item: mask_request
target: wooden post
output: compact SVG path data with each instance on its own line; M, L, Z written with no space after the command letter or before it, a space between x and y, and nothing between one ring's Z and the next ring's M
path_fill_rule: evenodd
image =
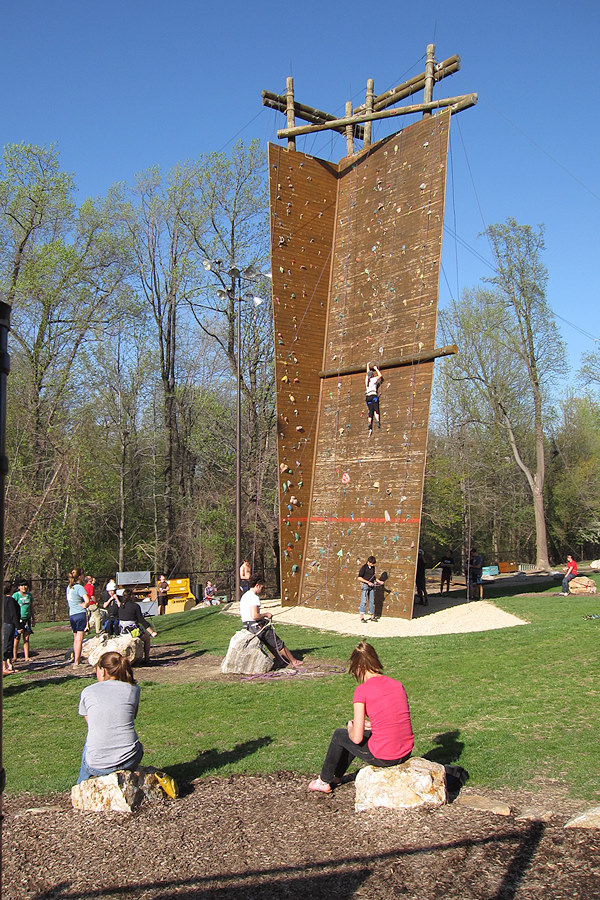
M431 103L433 99L433 88L435 79L434 75L435 65L435 44L428 44L427 48L425 74L424 99L424 103ZM432 111L425 111L422 117L427 117L432 115Z
M348 124L346 128L347 156L349 157L353 156L354 152L353 127L353 124ZM353 111L352 101L346 101L346 117L352 117Z
M287 129L295 127L294 93L293 77L289 76L286 81L286 97L287 105L286 109L287 117ZM296 144L295 137L288 137L288 150L296 151Z
M366 103L365 108L367 114L373 112L374 92L374 79L368 79L366 93ZM372 122L370 121L364 125L364 141L363 146L367 147L371 145L371 136Z

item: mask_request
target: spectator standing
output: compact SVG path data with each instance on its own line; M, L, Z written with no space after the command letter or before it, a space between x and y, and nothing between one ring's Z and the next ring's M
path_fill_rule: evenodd
M162 615L166 613L166 608L168 601L168 597L169 583L166 579L164 574L161 574L158 582L157 583L157 594L158 614Z
M360 617L360 621L364 623L377 620L374 614L374 597L376 585L382 585L384 582L376 578L375 569L376 559L372 554L360 569L357 577L361 584ZM365 618L367 604L368 602L370 620Z
M20 624L20 609L19 605L10 592L11 584L7 580L4 584L3 628L3 666L2 670L3 674L9 674L14 672L12 661L14 639Z
M444 583L447 587L447 592L449 592L450 588L454 564L454 560L452 555L450 552L446 552L442 557L440 561L441 569L441 576L440 593L443 593Z
M67 589L67 599L69 610L69 621L73 634L73 666L78 667L80 662L83 640L87 625L87 615L86 611L89 605L89 597L83 585L84 581L83 569L74 568L69 575L69 581Z
M240 588L242 595L250 589L251 570L249 558L245 557L240 566Z
M426 587L426 570L423 550L419 548L418 552L416 570L416 588L419 600L417 601L423 605L428 605L428 597Z
M29 662L30 656L30 636L33 632L33 626L35 623L33 603L33 597L29 589L29 583L24 579L20 579L18 586L18 590L13 594L13 598L17 603L19 607L20 621L17 629L14 635L13 646L13 662L17 660L20 636L23 635L24 654L25 662Z

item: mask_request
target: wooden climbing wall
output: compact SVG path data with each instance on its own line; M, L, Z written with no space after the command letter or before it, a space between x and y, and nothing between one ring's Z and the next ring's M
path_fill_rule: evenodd
M269 149L272 251L278 419L278 454L280 491L282 603L357 612L360 593L357 571L371 554L377 557L377 574L387 572L385 588L377 593L378 613L412 618L416 559L419 536L433 362L416 362L384 368L388 362L434 350L450 112L425 118L338 165L272 145ZM364 386L367 360L382 366L384 382L380 391L381 427L368 436ZM360 370L342 375L347 368Z

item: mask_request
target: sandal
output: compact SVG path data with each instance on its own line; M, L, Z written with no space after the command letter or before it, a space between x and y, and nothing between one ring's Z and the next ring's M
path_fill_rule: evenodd
M311 791L326 793L331 793L332 791L331 785L323 781L319 775L316 779L309 783L308 789Z

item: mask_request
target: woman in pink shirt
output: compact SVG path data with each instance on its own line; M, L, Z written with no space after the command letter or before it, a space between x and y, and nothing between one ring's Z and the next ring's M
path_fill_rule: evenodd
M320 776L309 784L309 790L328 793L341 782L343 774L356 756L372 766L385 767L399 764L410 757L414 744L408 701L404 687L400 682L383 674L383 667L375 650L369 643L361 641L351 655L349 670L359 683L353 695L354 717L344 728L334 730Z

